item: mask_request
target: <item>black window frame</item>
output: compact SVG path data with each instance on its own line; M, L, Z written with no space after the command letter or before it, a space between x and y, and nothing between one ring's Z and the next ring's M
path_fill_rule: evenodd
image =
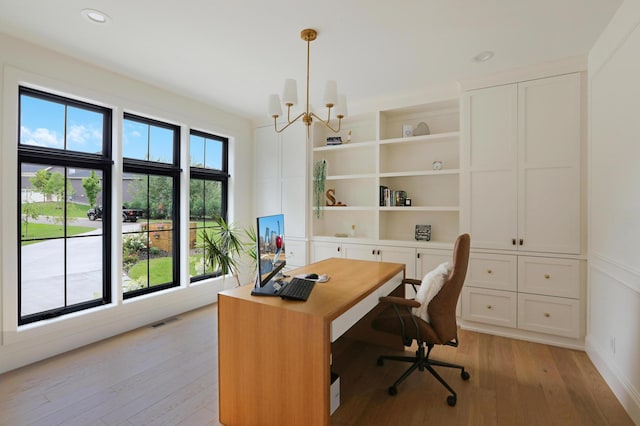
M221 216L226 222L228 219L228 183L230 176L228 169L229 161L229 138L224 137L198 130L190 129L190 136L195 136L217 141L222 143L222 170L203 167L190 166L190 179L196 179L208 181L216 181L221 183ZM191 283L200 281L211 278L217 277L221 275L221 271L214 271L212 272L190 277ZM188 211L191 211L190 204ZM189 198L188 203L192 201Z
M102 178L103 186L102 191L103 209L111 209L112 171L112 123L113 111L109 108L24 86L18 86L18 123L22 124L21 117L22 109L21 104L23 95L64 105L65 109L70 106L103 114L103 148L101 153L95 154L63 149L26 145L21 144L20 128L17 137L17 213L17 230L21 229L22 217L22 203L21 199L22 181L21 177L22 169L22 164L31 164L69 168L93 169L102 171ZM65 292L65 306L22 316L22 252L21 247L22 239L21 232L18 232L17 247L18 265L18 325L24 325L112 303L111 280L111 236L112 228L110 220L104 220L102 226L102 248L103 252L102 267L102 298L89 301L67 305ZM66 250L65 253L65 289L67 281L66 264ZM66 241L69 237L65 234L62 238ZM66 218L66 201L64 211Z
M150 285L145 288L122 292L124 300L180 286L180 178L182 171L180 167L180 144L181 130L180 126L130 113L123 112L123 129L125 119L143 124L165 128L174 131L173 146L173 163L167 163L123 157L123 173L131 173L152 176L163 176L172 178L173 185L172 204L173 204L171 218L173 224L172 229L173 250L172 257L172 282L158 285ZM145 218L149 221L149 208L145 212ZM125 234L121 235L122 240ZM152 232L147 229L147 233Z

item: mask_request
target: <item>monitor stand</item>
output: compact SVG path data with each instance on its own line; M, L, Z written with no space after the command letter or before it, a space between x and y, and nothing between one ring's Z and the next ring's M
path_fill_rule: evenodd
M261 287L259 285L259 280L256 280L256 286L251 290L251 295L258 296L279 296L279 291L282 285L282 279L285 276L279 272L276 276L271 279L268 283Z

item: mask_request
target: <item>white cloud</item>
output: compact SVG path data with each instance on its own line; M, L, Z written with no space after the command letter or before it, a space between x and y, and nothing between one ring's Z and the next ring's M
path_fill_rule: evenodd
M47 147L63 148L63 139L53 132L45 128L38 128L33 131L25 126L21 126L20 133L20 140L22 144Z

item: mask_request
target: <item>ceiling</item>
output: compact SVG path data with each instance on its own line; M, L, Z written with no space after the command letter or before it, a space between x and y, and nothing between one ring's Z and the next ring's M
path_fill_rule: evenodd
M318 39L311 43L311 103L320 106L325 80L337 79L339 91L347 95L349 108L380 98L407 96L500 71L587 54L623 0L326 0L317 2L285 0L0 0L0 32L30 41L120 73L208 103L255 120L268 119L267 106L268 94L281 92L285 78L297 78L299 102L303 102L307 44L300 39L300 31L305 28L318 29ZM110 17L106 24L93 24L80 13L87 8L99 10ZM496 54L490 61L480 63L472 61L475 54L489 49Z

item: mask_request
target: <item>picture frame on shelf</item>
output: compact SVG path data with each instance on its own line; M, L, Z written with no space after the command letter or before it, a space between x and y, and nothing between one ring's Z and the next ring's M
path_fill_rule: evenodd
M431 225L425 224L420 224L415 226L415 240L420 241L430 241L431 239Z

